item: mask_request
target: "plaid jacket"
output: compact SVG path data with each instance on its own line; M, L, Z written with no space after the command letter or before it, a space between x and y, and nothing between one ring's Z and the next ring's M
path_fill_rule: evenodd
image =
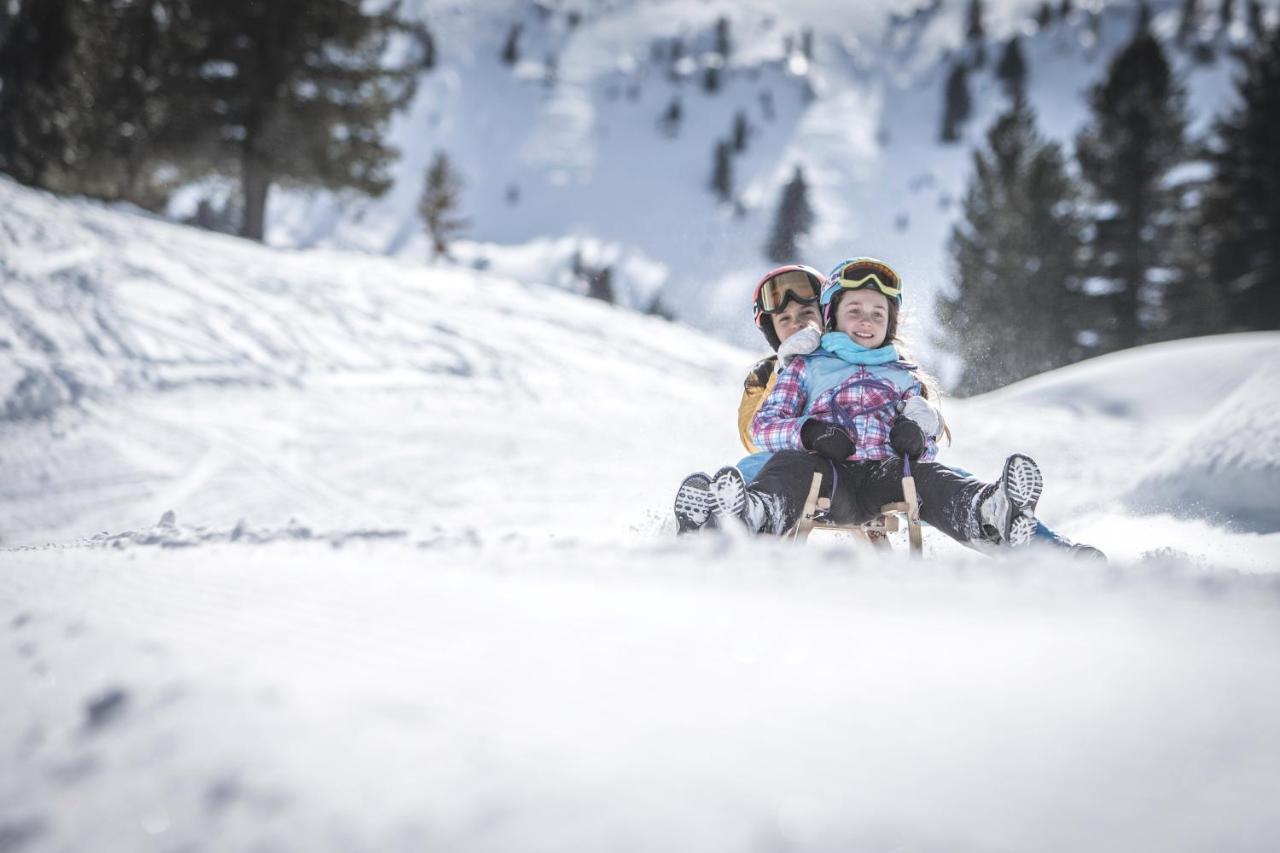
M799 435L805 419L814 418L837 424L855 437L855 452L848 460L879 460L895 456L889 444L889 431L904 401L922 395L922 384L911 366L903 363L869 366L849 364L829 354L820 354L794 359L781 374L772 392L752 421L752 437L756 445L766 450L804 449ZM936 437L927 435L927 445L921 460L932 461L937 455Z

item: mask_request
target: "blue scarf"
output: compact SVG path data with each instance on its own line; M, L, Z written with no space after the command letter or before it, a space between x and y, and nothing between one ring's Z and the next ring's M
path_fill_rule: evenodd
M882 365L899 361L899 355L892 343L875 349L870 349L858 344L843 332L827 332L821 337L820 348L851 364L858 365Z

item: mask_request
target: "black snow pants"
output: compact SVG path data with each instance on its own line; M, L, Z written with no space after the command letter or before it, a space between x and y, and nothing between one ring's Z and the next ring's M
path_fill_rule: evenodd
M904 500L902 487L903 461L899 456L877 461L853 461L837 462L807 451L786 450L775 453L751 484L749 489L781 498L786 518L785 530L793 526L802 511L815 472L823 476L822 495L831 499L829 518L836 523L860 523L875 519L884 504ZM911 467L918 495L922 520L960 542L970 542L981 538L978 510L981 494L988 485L974 478L960 475L946 467L934 462L914 462Z

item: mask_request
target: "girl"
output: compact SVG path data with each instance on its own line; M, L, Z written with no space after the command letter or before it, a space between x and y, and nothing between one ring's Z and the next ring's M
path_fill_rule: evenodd
M816 353L794 359L781 374L770 396L751 421L753 443L773 454L749 488L737 468L723 468L707 483L710 522L735 516L753 532L779 534L792 526L800 512L815 472L823 475L823 494L831 499L830 519L838 523L857 523L875 518L883 504L902 500L902 457L911 457L923 520L961 542L1018 546L1029 542L1036 528L1034 512L1043 484L1036 462L1019 453L1007 458L1000 480L989 485L933 462L944 425L939 411L929 402L917 367L901 359L896 335L901 299L901 279L886 263L870 258L857 258L838 264L819 295L827 331Z

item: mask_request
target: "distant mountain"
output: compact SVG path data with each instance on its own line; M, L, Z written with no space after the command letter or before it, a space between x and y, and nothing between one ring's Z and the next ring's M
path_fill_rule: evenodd
M415 8L439 44L438 66L424 76L415 104L395 124L392 137L402 151L393 190L377 200L313 191L276 191L269 210L269 240L278 246L337 246L425 261L429 253L416 208L426 166L436 151L446 151L464 179L462 214L471 222L457 259L482 268L494 263L499 246L554 245L550 264L510 271L519 278L587 292L580 266L609 270L617 301L642 311L659 305L689 323L746 346L760 346L746 309L750 286L770 265L762 253L781 187L800 165L809 184L818 222L799 259L823 269L852 254L874 254L899 266L908 281L907 305L919 322L917 347L928 353L933 294L947 279L945 243L970 166L969 150L1006 102L993 70L1002 42L1015 32L1024 36L1029 95L1046 134L1069 143L1087 115L1083 95L1132 31L1136 7L1128 2L1079 5L1063 17L1056 2L1045 19L1037 2L987 3L986 64L969 74L975 110L957 145L938 142L946 71L964 49L962 2L933 2L886 9L881 3L792 3L526 2L422 2ZM1220 32L1215 11L1202 13L1202 29L1179 41L1180 1L1153 2L1155 31L1165 37L1190 89L1193 118L1200 127L1225 103L1233 66L1227 49L1249 37L1242 23ZM715 148L736 135L745 145L731 157L732 202L721 202L711 187ZM189 214L201 196L223 190L205 183L177 197L172 212ZM502 57L514 42L514 62Z

